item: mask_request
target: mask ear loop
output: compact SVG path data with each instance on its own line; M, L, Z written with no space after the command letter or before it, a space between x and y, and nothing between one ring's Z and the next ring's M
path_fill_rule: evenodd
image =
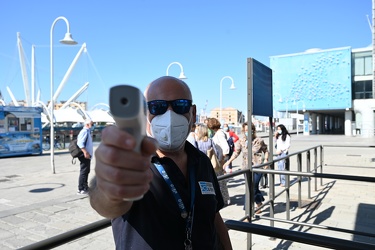
M148 115L146 115L146 120L149 126L148 125L150 132L151 130L151 135L148 130L147 128L146 130L146 135L150 137L153 137L152 132L152 128L151 123L149 119Z

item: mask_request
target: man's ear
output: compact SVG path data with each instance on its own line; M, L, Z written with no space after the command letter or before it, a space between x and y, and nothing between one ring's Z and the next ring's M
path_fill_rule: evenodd
M192 116L193 114L192 120L192 124L196 123L196 105L192 105Z

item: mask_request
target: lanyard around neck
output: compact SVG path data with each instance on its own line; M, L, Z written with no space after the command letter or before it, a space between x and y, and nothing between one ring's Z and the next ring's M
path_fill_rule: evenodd
M178 192L165 170L163 166L159 163L154 163L155 167L157 168L159 172L162 176L172 192L180 210L181 216L183 218L186 220L186 238L184 242L185 249L188 250L192 249L192 242L191 238L193 222L194 214L195 191L195 175L194 166L189 167L190 193L191 200L190 205L190 209L189 214L186 210L186 208Z
M182 218L186 219L188 215L188 213L179 193L178 192L168 175L163 166L159 163L154 163L155 166L167 184L171 191L177 203L180 210L181 216ZM190 167L189 168L189 173L191 197L190 208L190 213L193 213L195 197L195 180L194 167L192 166Z

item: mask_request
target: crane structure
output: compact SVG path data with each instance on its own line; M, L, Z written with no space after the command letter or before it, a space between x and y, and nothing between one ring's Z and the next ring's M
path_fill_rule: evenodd
M204 121L207 117L206 111L208 102L208 100L206 100L204 107L201 111L199 117L199 122L201 123L205 122Z

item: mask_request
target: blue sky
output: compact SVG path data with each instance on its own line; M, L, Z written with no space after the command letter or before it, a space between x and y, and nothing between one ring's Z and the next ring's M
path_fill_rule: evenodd
M368 47L371 43L371 33L367 19L367 14L371 20L372 10L371 0L354 0L350 1L334 0L271 0L253 1L245 0L221 1L173 0L103 1L51 1L5 0L0 2L1 41L0 45L0 89L7 104L11 99L5 87L9 86L18 101L25 98L17 47L17 32L20 32L28 66L28 76L31 83L31 46L35 44L36 66L36 87L41 90L41 100L46 103L50 98L50 31L53 21L60 16L64 16L69 20L71 33L79 45L73 46L59 45L58 40L62 39L66 31L66 24L62 21L58 21L53 29L54 81L56 90L66 71L84 42L87 46L87 52L81 56L58 101L70 98L87 81L91 82L87 91L79 97L78 101L87 101L89 108L98 103L108 103L109 87L120 84L130 84L138 87L143 91L150 81L165 74L168 65L173 62L178 62L182 65L199 112L204 109L207 100L207 114L212 109L220 106L220 81L225 76L231 76L234 80L236 90L229 90L231 82L228 78L222 81L223 90L222 107L235 107L247 114L247 95L246 90L247 78L246 59L251 57L269 66L269 56L297 53L313 48L329 49L350 46L354 48ZM179 66L174 64L169 68L169 75L178 76L180 72Z

